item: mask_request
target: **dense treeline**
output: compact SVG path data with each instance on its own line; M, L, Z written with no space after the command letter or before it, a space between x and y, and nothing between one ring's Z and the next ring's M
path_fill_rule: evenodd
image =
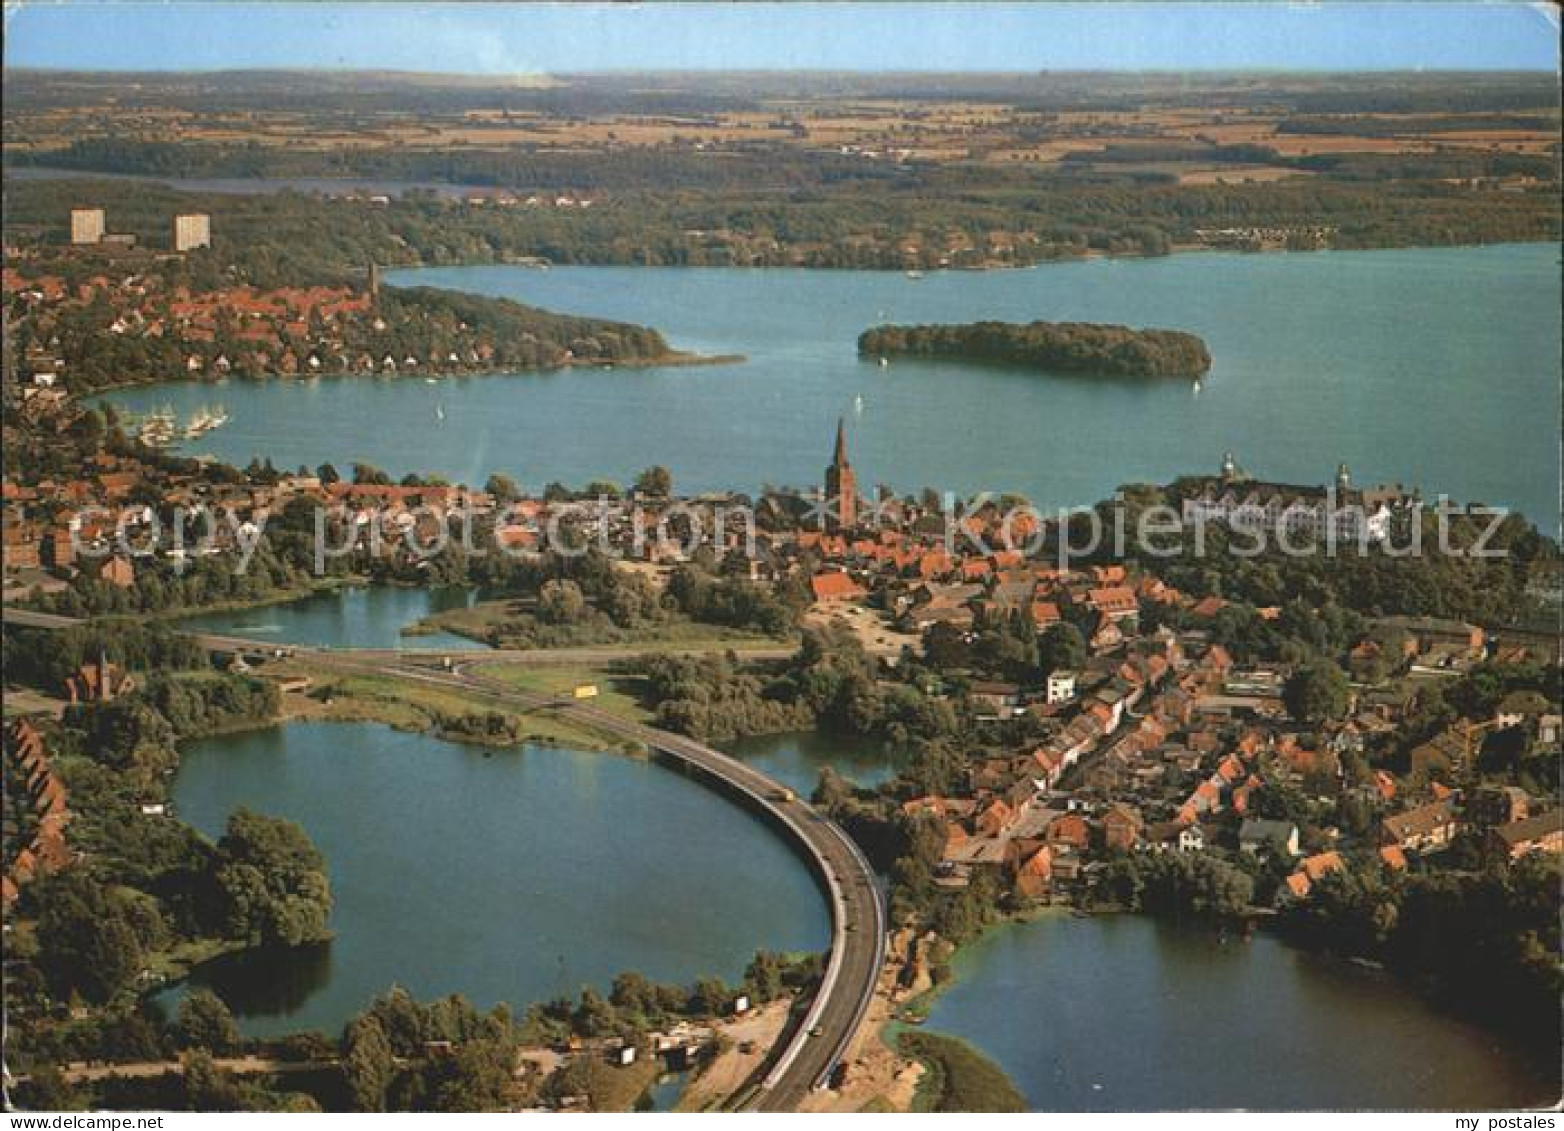
M19 993L12 1000L20 1016L39 1022L22 1030L30 1036L16 1046L28 1058L50 1059L46 1049L63 1045L85 1051L102 1036L101 1027L51 1026L52 1001L67 1001L74 995L117 1012L133 1007L141 972L179 945L218 940L245 945L293 946L324 939L331 898L324 861L299 825L240 809L230 817L224 836L214 845L194 833L167 833L158 847L166 858L150 881L123 869L123 857L72 868L25 886L21 911L37 920L37 931L16 956Z
M1299 600L1320 609L1332 606L1368 616L1408 615L1453 618L1495 628L1524 619L1533 607L1527 588L1537 567L1556 559L1557 547L1522 515L1508 514L1488 532L1488 517L1453 514L1447 521L1447 540L1442 544L1438 517L1426 508L1421 513L1420 552L1406 553L1414 538L1409 515L1393 527L1390 546L1369 546L1363 553L1349 543L1330 555L1323 544L1312 546L1312 552L1283 553L1273 543L1256 555L1248 538L1214 525L1205 531L1204 553L1196 553L1192 535L1183 536L1177 553L1159 555L1153 547L1133 547L1136 559L1171 585L1194 597L1215 596L1257 607L1286 606ZM1135 522L1140 500L1128 503L1130 530ZM1170 496L1176 505L1184 489L1176 486ZM1263 640L1267 629L1247 624ZM1274 648L1262 647L1259 654L1276 656ZM1489 557L1477 555L1479 544Z
M103 659L120 666L143 671L151 669L195 671L209 667L208 656L200 644L160 623L107 618L54 630L8 627L6 631L6 662L8 679L55 692L84 665Z
M894 170L868 166L860 159L759 146L751 153L737 153L722 161L703 160L698 152L680 148L561 152L552 152L528 145L493 149L275 149L247 144L93 138L74 141L68 147L35 154L19 151L6 157L12 163L102 173L188 178L219 178L384 180L398 183L449 184L525 192L558 190L617 191L654 186L663 189L733 189L764 185L779 189L816 186L846 179L888 179L898 176Z
M1283 118L1275 127L1279 134L1372 137L1412 137L1428 133L1509 130L1544 131L1557 132L1560 123L1557 116L1532 113L1439 114L1400 115L1390 118L1365 117L1360 114L1301 116Z
M661 636L693 621L776 637L789 636L809 598L799 584L772 590L724 573L706 548L675 568L666 587L661 588L643 576L619 567L595 547L579 555L548 553L521 560L494 554L476 557L447 556L435 565L440 583L480 585L500 608L475 629L466 613L431 618L425 626L466 633L499 648L573 647L632 643ZM421 581L431 580L426 569Z
M1483 152L1458 149L1431 153L1399 153L1343 152L1312 154L1293 159L1290 163L1301 170L1327 174L1340 181L1368 181L1389 182L1428 179L1448 179L1530 177L1546 181L1556 178L1558 167L1556 158L1544 155L1498 152Z
M889 184L855 178L783 192L750 188L673 191L655 185L621 192L589 209L476 207L429 195L408 194L381 207L296 193L237 195L179 192L162 186L136 183L9 181L6 196L11 230L61 242L67 237L60 195L109 208L112 226L161 247L172 211L194 209L213 215L213 256L189 256L171 271L215 277L217 263L230 263L257 285L361 281L363 265L454 265L542 257L558 264L892 268L977 265L990 260L1023 265L1095 252L1146 254L1198 242L1197 230L1257 226L1336 229L1330 244L1338 249L1559 239L1559 202L1545 183L1530 191L1473 191L1439 178L1472 175L1469 159L1457 155L1456 173L1429 171L1430 179L1366 184L1322 175L1259 185L1179 185L1169 174L1094 172L1042 176L1027 170L984 170L979 181L961 170L928 169ZM985 246L988 232L1027 233L999 252Z
M65 149L7 155L10 163L82 172L171 179L342 180L346 189L357 179L374 178L395 186L436 191L444 186L504 189L525 194L567 190L596 192L695 191L728 193L765 188L780 192L798 192L844 185L891 188L901 192L950 182L951 170L919 164L882 165L847 156L760 145L745 146L715 162L696 150L677 148L558 153L532 149L416 150L387 149L283 150L248 145L102 138L78 140ZM1460 147L1408 154L1379 154L1372 150L1289 156L1261 143L1216 144L1171 139L1111 142L1101 148L1067 152L1058 166L1030 173L1043 184L1057 187L1081 180L1086 188L1102 167L1159 163L1254 164L1309 170L1330 168L1320 157L1371 158L1379 155L1418 159L1403 171L1382 173L1384 177L1432 179L1457 175L1554 175L1557 163L1545 154L1488 151ZM1342 119L1298 119L1280 124L1279 131L1304 134L1360 133L1370 137L1417 136L1394 120L1347 117ZM996 188L1012 178L1012 171L976 166L961 169L972 189ZM1426 119L1426 133L1467 128L1462 118ZM1139 183L1172 183L1165 175ZM1508 128L1556 129L1554 124Z
M661 726L697 737L715 740L817 726L882 739L898 745L955 734L958 720L950 704L910 683L884 683L878 680L875 665L850 633L832 628L806 629L799 652L783 664L770 667L742 665L730 656L648 656L637 662Z
M558 364L563 354L580 361L640 361L664 358L671 352L660 332L649 328L601 319L554 314L509 300L422 287L391 290L382 296L378 310L388 329L366 337L362 343L349 339L346 347L395 351L395 356L443 356L477 335L492 345L495 352L489 367L537 368Z
M570 117L609 113L689 116L694 124L713 114L761 108L764 100L802 101L859 98L939 102L1000 101L1033 111L1143 109L1149 106L1254 107L1257 103L1302 114L1371 113L1496 113L1558 106L1559 94L1553 75L1542 72L1377 72L1256 76L1249 73L1068 72L676 71L555 75L537 85L477 77L369 71L274 70L168 73L40 71L11 67L3 84L9 110L89 107L180 108L199 114L278 109L306 111L335 126L376 114L447 116L471 122L470 111L536 112Z
M285 547L268 539L259 540L246 570L235 570L231 562L213 559L197 559L178 564L164 559L143 559L137 566L134 586L119 587L83 572L74 577L68 589L39 597L33 604L44 611L72 617L118 616L171 613L226 604L248 605L284 596L303 594L314 579L309 571L310 557L290 558Z
M522 1080L516 1072L516 1054L521 1047L563 1047L577 1041L640 1043L650 1031L682 1021L705 1021L728 1016L739 994L760 1006L806 989L821 976L821 956L757 951L737 985L706 976L687 986L655 982L632 970L615 977L607 993L587 986L578 995L531 1004L519 1017L504 1003L482 1012L460 993L421 1003L396 985L349 1020L338 1039L311 1031L273 1040L245 1039L226 1004L208 989L191 990L170 1023L150 1009L127 1014L99 1051L114 1060L166 1060L179 1054L184 1080L171 1074L124 1086L115 1081L83 1092L67 1087L54 1069L42 1068L16 1093L23 1108L74 1111L92 1098L112 1108L255 1111L286 1110L469 1112L515 1109L520 1104L586 1095L596 1102L599 1059L587 1051L549 1074ZM211 1061L213 1057L246 1054L272 1056L284 1062L317 1061L318 1070L287 1077L301 1092L281 1092L266 1078L242 1080ZM93 892L94 909L111 918L116 912Z
M130 670L137 686L109 700L73 704L44 733L51 764L67 788L73 817L66 831L73 865L21 887L18 920L34 927L8 938L8 1013L12 1053L21 1063L38 1064L101 1058L157 1059L166 1051L157 1023L138 1003L151 971L166 976L198 957L245 946L292 946L324 939L331 898L324 861L300 826L239 809L215 843L166 813L168 778L178 763L177 742L183 738L272 721L281 697L276 683L246 675L215 672L196 644L158 624L98 620L50 634L25 630L7 633L8 674L48 687L101 656ZM63 1004L79 999L98 1008L73 1014Z
M968 324L876 327L861 334L857 349L864 355L948 358L1018 365L1052 372L1145 377L1197 377L1209 371L1211 359L1203 340L1193 334L1165 329L1133 329L1118 325L1035 321L1025 324L986 321Z
M1215 920L1238 918L1250 910L1255 890L1254 878L1235 864L1206 854L1143 853L1120 857L1109 862L1096 887L1096 896L1126 909L1174 919L1185 918Z
M1537 1047L1557 1050L1559 1038L1559 1000L1564 981L1559 964L1560 928L1558 913L1559 864L1539 853L1514 864L1477 871L1448 871L1394 875L1372 866L1346 868L1325 876L1310 892L1310 898L1287 907L1281 926L1312 942L1344 954L1376 958L1428 984L1443 1003L1537 1040Z

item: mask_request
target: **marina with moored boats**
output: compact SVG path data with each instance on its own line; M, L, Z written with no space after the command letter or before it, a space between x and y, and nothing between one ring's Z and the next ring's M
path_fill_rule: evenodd
M230 415L223 405L197 407L182 425L172 404L164 404L144 414L122 413L121 418L128 432L135 435L141 442L157 449L165 449L175 446L180 439L194 440L228 423Z

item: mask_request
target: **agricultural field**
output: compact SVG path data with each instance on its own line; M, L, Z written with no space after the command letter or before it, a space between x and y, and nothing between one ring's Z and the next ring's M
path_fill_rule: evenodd
M299 85L321 85L318 100L269 97L268 75L142 77L128 88L97 77L18 72L6 78L5 151L39 158L90 141L159 142L177 136L181 143L285 151L502 152L516 148L556 154L644 151L835 154L888 163L1053 166L1065 161L1159 172L1171 153L1192 184L1234 182L1216 167L1234 161L1227 147L1253 147L1241 179L1263 181L1305 173L1285 163L1295 159L1347 153L1406 155L1449 153L1547 155L1557 151L1557 92L1534 78L1502 75L1448 79L1440 87L1393 75L1330 93L1303 76L1266 85L1210 75L1187 84L1135 83L1121 76L1060 78L1017 76L907 76L879 91L864 75L849 94L827 77L758 82L745 94L733 75L693 88L689 76L570 76L523 85L421 76L388 76L353 87L312 76Z

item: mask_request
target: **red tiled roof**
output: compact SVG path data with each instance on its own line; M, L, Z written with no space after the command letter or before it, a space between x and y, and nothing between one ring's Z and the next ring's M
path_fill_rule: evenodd
M1379 849L1378 854L1381 860L1387 867L1397 871L1405 870L1408 864L1405 854L1399 846L1386 846Z
M1133 611L1138 609L1138 601L1132 589L1122 586L1095 588L1088 591L1088 604L1100 612L1116 612Z
M816 601L843 600L855 599L864 595L865 590L846 573L836 572L815 574L809 582Z

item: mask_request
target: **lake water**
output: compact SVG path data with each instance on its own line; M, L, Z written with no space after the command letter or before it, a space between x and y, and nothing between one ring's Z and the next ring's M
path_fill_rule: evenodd
M199 970L192 982L210 986L234 1008L246 1032L264 1037L313 1027L330 1032L395 982L424 999L459 991L484 1006L502 1000L519 1005L608 983L622 969L683 983L710 972L736 980L755 949L819 950L829 941L825 907L807 871L778 838L748 814L678 773L624 757L535 748L491 752L373 725L298 723L187 744L173 795L182 817L215 838L238 804L301 822L328 859L336 898L333 942L301 951L228 957ZM958 956L956 983L938 999L927 1026L968 1039L999 1063L1038 1110L1147 1110L1193 1108L1493 1108L1543 1102L1558 1084L1488 1031L1441 1014L1390 977L1289 948L1263 933L1246 942L1168 928L1144 917L1051 917L996 929ZM826 762L865 782L889 772L882 753L847 753L838 741L785 734L736 744L736 752L802 790ZM655 1099L671 1104L678 1084L668 1080ZM163 995L172 1009L182 990Z
M737 981L756 949L822 950L830 943L826 906L808 870L776 834L745 811L692 780L654 764L624 757L531 747L491 752L368 724L293 723L283 727L194 742L185 747L173 795L181 817L215 839L237 805L300 822L328 861L336 901L332 943L309 951L228 959L201 969L194 981L211 985L238 1013L247 1034L270 1035L314 1028L334 1033L373 997L398 982L421 1000L460 991L483 1007L502 1000L519 1007L591 985L606 991L615 974L633 968L656 980L686 983L709 973Z
M220 398L233 419L191 447L241 465L269 455L279 467L369 461L398 475L419 470L474 484L501 470L535 491L552 479L578 485L602 476L628 482L645 465L665 463L685 492L819 482L841 413L861 485L1023 492L1045 507L1095 502L1123 483L1215 471L1227 449L1257 477L1322 484L1344 460L1360 483L1398 481L1463 500L1506 505L1551 523L1556 515L1560 397L1560 282L1556 246L1536 244L1474 248L1252 255L1216 254L1062 263L1025 271L936 273L915 281L897 273L797 270L471 267L394 272L389 280L509 297L557 311L606 316L657 326L677 346L710 354L742 353L749 361L732 366L572 371L452 380L344 379L160 386L113 393L115 401L141 411L170 401L184 413ZM984 318L1100 321L1190 330L1207 339L1215 364L1198 391L1187 382L1060 377L942 362L875 364L856 358L856 335L879 322L958 322Z
M370 586L324 591L293 601L245 609L206 613L179 619L178 627L207 633L254 639L262 643L355 648L389 648L404 647L453 651L486 649L488 645L453 633L437 633L403 636L402 629L434 613L468 606L478 597L474 589L453 587L417 588Z
M936 1001L927 1028L963 1037L1001 1064L1035 1110L1086 1111L1184 1109L1411 1109L1480 1110L1554 1102L1559 1097L1559 1075L1543 1071L1489 1032L1442 1014L1387 975L1290 948L1265 934L1220 943L1210 934L1173 929L1139 916L1053 917L997 928L957 957L955 984Z
M823 732L809 731L747 737L721 744L722 748L790 788L801 797L809 798L817 787L822 770L829 766L855 785L870 789L892 778L897 770L897 758L880 743Z
M659 1077L650 1089L647 1096L648 1110L655 1112L669 1112L673 1111L687 1084L689 1076L688 1072L683 1071L675 1073L667 1073Z

